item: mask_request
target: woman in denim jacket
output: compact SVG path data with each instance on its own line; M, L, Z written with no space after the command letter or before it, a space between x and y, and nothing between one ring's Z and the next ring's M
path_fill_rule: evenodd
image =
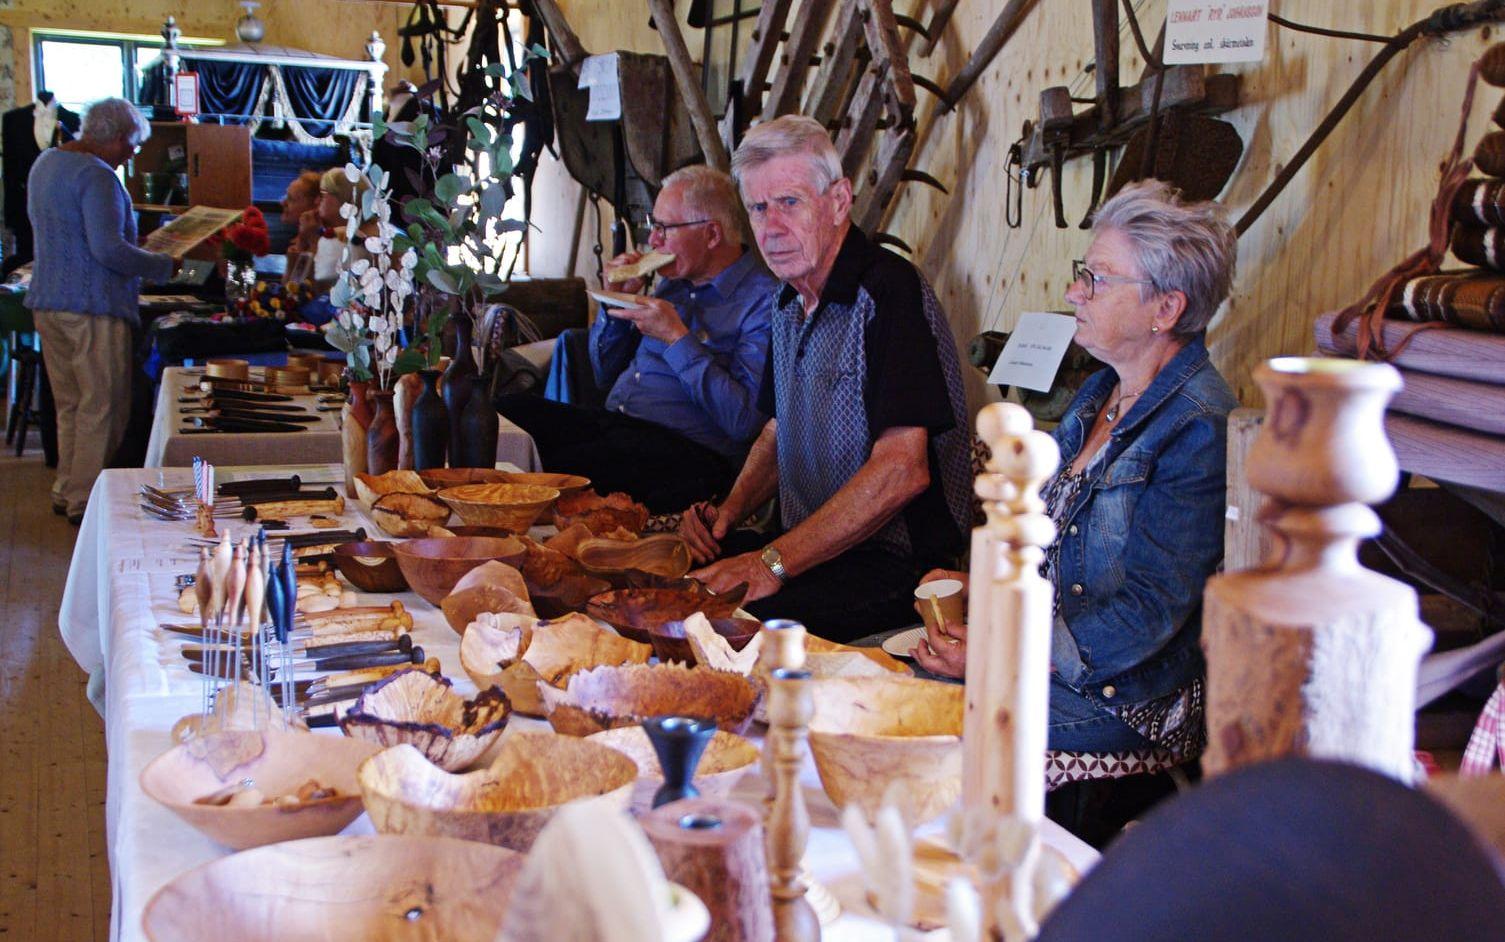
M1226 465L1226 421L1237 400L1209 359L1203 338L1207 325L1231 289L1236 259L1235 235L1216 203L1183 203L1172 188L1156 180L1126 187L1098 210L1093 222L1094 238L1084 260L1076 262L1066 297L1076 310L1078 343L1108 365L1085 382L1054 434L1061 451L1061 468L1044 490L1048 511L1058 527L1058 539L1047 551L1044 569L1055 588L1049 747L1061 751L1118 752L1159 747L1181 761L1199 754L1204 738L1202 685L1205 669L1199 645L1202 590L1222 558ZM965 665L965 626L953 625L924 639L913 655L929 671L959 678ZM966 574L936 571L923 580Z

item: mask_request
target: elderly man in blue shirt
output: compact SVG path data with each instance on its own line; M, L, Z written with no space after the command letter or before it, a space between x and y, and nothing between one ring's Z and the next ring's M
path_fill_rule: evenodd
M680 512L695 502L724 494L739 471L749 446L767 419L757 408L770 343L769 324L776 282L755 251L743 245L741 202L730 176L710 168L694 165L666 177L650 221L652 249L673 255L654 294L634 307L602 309L590 331L590 359L598 385L611 387L605 409L589 409L524 395L499 397L496 408L532 435L546 470L589 476L598 492L626 492L656 513ZM608 262L608 271L636 263L641 255L629 252ZM638 277L620 284L622 291L640 293L646 283Z

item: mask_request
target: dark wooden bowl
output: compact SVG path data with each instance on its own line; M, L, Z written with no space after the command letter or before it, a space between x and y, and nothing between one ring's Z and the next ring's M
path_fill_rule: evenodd
M526 553L524 545L516 538L470 537L441 537L410 540L395 544L394 548L401 571L409 586L425 600L436 606L451 592L458 580L472 569L490 560L496 560L516 566Z
M701 612L711 619L730 617L738 607L747 590L745 584L724 595L715 595L693 580L686 580L678 587L621 589L602 593L591 598L587 606L587 614L609 624L625 637L643 643L652 643L651 627L673 621L682 621L694 612Z
M661 662L677 661L693 667L698 663L686 634L683 620L667 622L651 626L649 632L654 652ZM727 640L734 650L741 651L761 629L761 622L755 619L730 617L710 619L711 626L716 633Z
M334 563L341 574L356 588L363 592L394 593L408 591L408 585L395 554L394 544L390 542L354 542L336 545L333 550ZM380 558L376 564L368 561L373 558Z

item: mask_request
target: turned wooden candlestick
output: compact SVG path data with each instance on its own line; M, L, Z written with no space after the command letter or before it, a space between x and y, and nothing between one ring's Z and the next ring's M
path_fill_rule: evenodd
M744 803L727 799L691 798L661 806L640 819L641 826L657 852L667 878L697 894L711 912L711 927L703 942L773 942L775 937L763 833L758 811Z
M810 820L798 779L807 746L808 726L813 713L813 700L808 688L810 673L782 664L803 664L805 628L798 623L779 620L764 623L764 662L770 666L768 698L769 731L764 744L764 769L771 782L766 841L775 935L779 942L817 942L822 934L817 916L806 897L807 883L800 867L810 832Z
M1379 533L1380 520L1366 504L1382 501L1394 491L1398 475L1396 459L1382 428L1385 405L1401 385L1399 374L1389 365L1342 360L1281 358L1260 366L1254 374L1267 399L1267 418L1249 456L1248 477L1253 487L1268 498L1259 518L1274 536L1270 554L1259 568L1209 579L1204 596L1203 646L1208 662L1207 701L1208 746L1202 765L1209 773L1293 753L1363 764L1404 781L1412 779L1416 674L1420 657L1430 645L1431 633L1419 622L1417 597L1411 587L1363 568L1356 557L1359 540Z
M998 821L1011 815L1038 829L1044 813L1052 605L1052 588L1039 572L1044 549L1056 536L1039 491L1059 463L1059 450L1050 435L1034 430L1029 412L1014 403L987 405L978 415L977 430L993 455L974 485L988 520L973 533L969 602L963 749L963 801L968 826L975 831L964 843L980 852L994 845ZM997 912L1003 900L1024 913L1031 910L1029 866L1020 867L1015 874L1000 873L976 860L983 917L987 932L998 932Z

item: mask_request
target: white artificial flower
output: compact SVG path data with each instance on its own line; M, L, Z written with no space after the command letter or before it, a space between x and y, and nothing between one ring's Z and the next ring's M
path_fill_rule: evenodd
M400 283L400 277L397 271L390 270L385 273L384 281L387 287L395 290Z
M406 271L412 271L416 266L418 260L416 251L412 248L408 248L404 253L401 259L401 267Z
M371 266L371 260L364 258L354 261L350 268L350 273L357 277L361 277Z
M369 322L369 328L374 332L382 333L388 330L388 322L386 317L382 315L372 316Z
M350 219L357 212L357 208L354 204L348 203L343 203L339 208L339 213L342 219Z
M344 168L345 175L348 181L352 183L356 183L360 180L362 175L360 169L352 162L346 164Z
M383 245L381 239L376 236L368 236L363 243L365 249L373 255L383 254Z

